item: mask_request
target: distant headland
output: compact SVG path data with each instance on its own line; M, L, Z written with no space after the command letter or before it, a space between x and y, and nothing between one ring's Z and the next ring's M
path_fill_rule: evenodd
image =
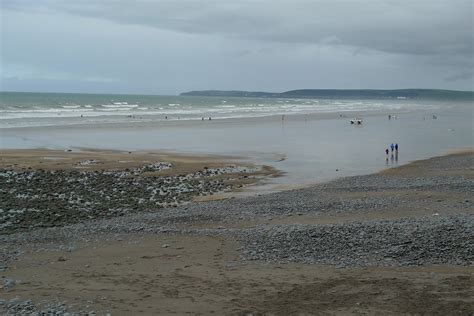
M294 90L278 93L266 92L233 90L229 91L217 90L208 90L184 92L179 95L184 96L198 96L221 97L245 97L268 98L320 98L327 99L352 98L375 99L459 99L474 100L474 91L440 90L442 89L400 89L388 90L366 89L301 89L299 90Z

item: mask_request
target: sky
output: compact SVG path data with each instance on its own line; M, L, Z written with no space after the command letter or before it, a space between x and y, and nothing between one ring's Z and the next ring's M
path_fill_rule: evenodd
M473 0L188 0L1 0L1 75L0 90L9 91L156 94L171 95L186 91L212 89L280 92L303 88L365 89L430 88L465 90L474 90L474 55Z

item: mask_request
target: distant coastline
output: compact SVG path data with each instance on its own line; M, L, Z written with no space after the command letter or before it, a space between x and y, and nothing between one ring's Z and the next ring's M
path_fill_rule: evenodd
M400 89L388 90L366 89L299 89L279 93L252 91L245 91L233 90L229 91L219 90L208 90L192 91L181 93L180 96L235 97L280 98L322 98L326 99L355 98L382 99L459 99L474 100L474 91L440 90L442 89Z
M439 99L474 100L474 91L451 90L441 89L392 89L388 90L378 89L298 89L281 92L248 91L238 90L195 90L181 93L177 96L218 97L271 98L308 98L331 99L403 99ZM131 97L135 96L152 97L160 96L163 97L173 97L177 95L170 94L150 94L128 93L99 93L77 92L41 91L0 91L0 96L3 98L12 95L20 95L29 96L33 98L39 95L76 96L102 96L106 97L127 96Z

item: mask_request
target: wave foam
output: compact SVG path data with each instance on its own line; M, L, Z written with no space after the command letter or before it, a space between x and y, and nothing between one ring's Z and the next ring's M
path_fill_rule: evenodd
M105 104L101 105L102 107L109 108L134 108L138 107L138 104L126 104L126 102L122 102L124 103L116 104L119 102L112 104Z

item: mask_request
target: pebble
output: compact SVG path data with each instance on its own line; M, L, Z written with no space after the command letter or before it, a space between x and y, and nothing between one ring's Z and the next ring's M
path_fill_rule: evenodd
M89 219L106 218L153 210L169 206L176 207L188 202L196 195L212 195L218 192L229 191L235 184L230 175L237 173L253 173L259 171L260 167L227 166L220 168L210 168L185 175L171 176L156 176L153 172L169 169L174 166L167 162L157 162L143 167L123 170L89 171L65 170L50 171L42 170L28 170L18 171L6 169L0 169L0 232L12 232L21 231L37 227L47 227L62 226ZM229 177L216 179L216 176L229 175ZM89 164L92 162L88 160L79 164Z
M376 221L327 225L283 225L271 226L263 225L244 231L240 234L245 249L244 258L248 260L259 260L271 262L298 262L316 264L331 264L339 267L358 266L396 266L448 264L470 266L474 260L474 245L464 236L474 236L474 215L458 215L433 218L406 218L393 221Z

